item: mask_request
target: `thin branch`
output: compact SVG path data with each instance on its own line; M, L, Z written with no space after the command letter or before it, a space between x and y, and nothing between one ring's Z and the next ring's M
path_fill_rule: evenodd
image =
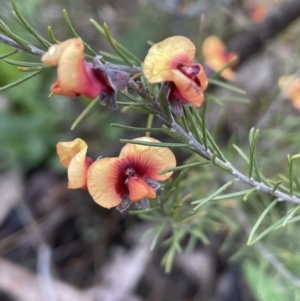
M2 34L0 34L0 42L18 49L22 51L28 52L37 55L41 56L46 52L36 47L28 45L28 48L29 46L30 50L24 49L24 47L23 47L10 38Z
M27 46L31 49L30 50L26 49L10 38L2 34L0 34L0 42L13 47L22 51L34 54L40 56L41 56L46 52L36 47L29 45ZM139 73L142 71L141 67L135 66L129 67L131 66L120 65L108 63L104 64L106 65L111 69L118 70L130 73Z
M204 146L197 141L194 137L185 132L183 128L178 124L174 120L170 125L173 132L179 135L184 139L186 143L190 145L191 149L195 151L202 156L208 160L212 161L212 163L218 167L223 169L227 171L231 174L238 180L253 187L256 187L257 190L265 192L277 198L282 201L286 201L297 204L300 204L300 198L293 196L289 195L278 190L273 191L273 187L271 187L261 182L259 182L253 179L248 177L236 169L231 163L227 161L225 162L218 158L213 156L215 155L209 150L206 150Z

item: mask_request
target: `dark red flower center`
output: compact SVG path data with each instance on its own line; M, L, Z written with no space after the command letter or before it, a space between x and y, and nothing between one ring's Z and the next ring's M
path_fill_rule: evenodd
M129 177L142 178L146 177L147 173L150 170L147 166L142 164L133 157L128 157L121 159L118 163L118 174L115 188L120 197L122 197L122 198L129 193L128 186L127 187L128 179Z
M201 84L198 79L197 76L199 73L201 69L201 67L198 63L197 65L193 65L189 66L181 65L178 66L178 69L189 78L194 81L197 85L201 87Z

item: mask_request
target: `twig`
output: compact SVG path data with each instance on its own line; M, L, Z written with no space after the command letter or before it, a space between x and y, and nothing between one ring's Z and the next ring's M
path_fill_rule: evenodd
M298 287L300 287L300 279L298 278L288 270L286 268L283 263L278 260L261 242L257 242L254 244L265 259L269 261L278 272L286 278L294 285ZM238 204L232 208L237 218L243 227L245 232L249 235L251 231L251 226L247 217L242 210Z
M30 50L26 49L10 38L2 34L0 34L0 42L13 47L22 51L41 56L46 52L34 46L29 45L27 46L31 49ZM141 67L135 66L130 67L130 66L111 64L112 63L108 63L104 65L106 65L111 69L118 70L130 73L138 73L142 71Z
M173 132L181 136L185 141L191 148L193 150L208 160L212 161L214 165L225 170L234 176L238 180L253 187L255 187L259 190L267 193L274 196L282 201L286 201L297 204L300 204L300 198L293 196L289 195L278 190L273 191L273 187L271 187L261 182L259 182L253 179L248 177L236 169L231 163L227 161L225 162L218 158L214 156L214 155L211 151L207 149L192 136L185 132L183 128L178 124L174 120L170 125Z
M28 52L37 55L41 56L46 52L36 47L28 45L28 46L30 49L30 51L26 49L25 49L20 45L10 38L9 38L2 34L0 34L0 42L18 49L22 51Z

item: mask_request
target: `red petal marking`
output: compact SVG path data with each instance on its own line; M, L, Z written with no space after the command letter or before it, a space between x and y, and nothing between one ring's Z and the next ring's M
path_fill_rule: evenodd
M123 164L128 167L132 167L136 171L137 175L143 178L148 178L152 179L156 181L165 181L171 176L173 172L171 172L161 175L158 174L163 170L168 168L172 168L176 167L176 159L174 155L171 150L165 147L158 147L141 145L133 144L126 144L122 149L119 157L123 159ZM140 137L140 138L133 139L137 141L152 142L160 143L160 141L150 137Z

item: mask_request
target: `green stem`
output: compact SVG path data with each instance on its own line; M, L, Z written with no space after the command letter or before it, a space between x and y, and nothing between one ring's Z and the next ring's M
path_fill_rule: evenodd
M71 130L74 130L77 126L88 114L98 101L98 97L94 99L84 110L77 118L74 122L71 127Z
M147 129L152 128L153 121L154 117L154 114L149 114L148 117L147 123L146 127ZM151 134L150 131L147 131L145 135L145 136L150 137Z

